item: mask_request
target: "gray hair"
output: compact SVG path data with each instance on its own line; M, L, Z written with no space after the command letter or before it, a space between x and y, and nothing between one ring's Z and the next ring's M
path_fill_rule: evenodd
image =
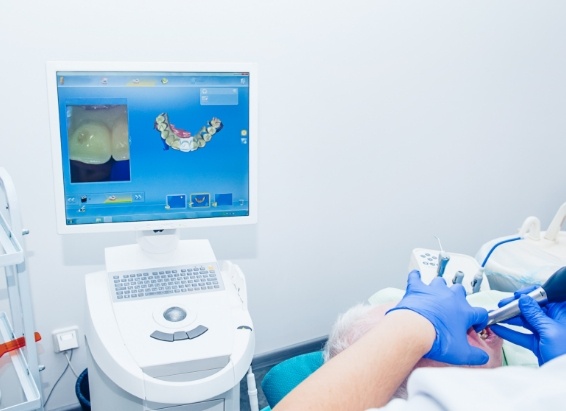
M338 317L336 321L333 325L323 351L323 357L325 362L337 355L356 341L375 325L381 319L370 315L370 312L374 307L368 304L364 304L360 303L352 307Z
M349 309L338 317L331 329L328 339L323 350L323 358L325 362L342 352L364 335L369 330L379 323L389 308L393 307L396 304L390 304L372 305L365 303L359 303ZM400 386L394 394L392 398L407 398L406 379Z

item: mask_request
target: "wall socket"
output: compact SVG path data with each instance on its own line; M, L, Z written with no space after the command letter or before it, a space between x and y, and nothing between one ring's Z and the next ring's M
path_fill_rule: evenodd
M78 328L77 326L74 326L55 330L52 332L54 348L55 352L57 353L77 348L79 347Z

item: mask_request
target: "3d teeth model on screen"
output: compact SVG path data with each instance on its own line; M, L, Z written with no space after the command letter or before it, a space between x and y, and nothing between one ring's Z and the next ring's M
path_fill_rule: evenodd
M165 145L165 149L171 148L185 152L194 151L205 146L212 138L215 134L221 130L223 126L221 120L215 117L206 124L199 132L192 136L190 132L177 128L169 122L169 118L167 113L162 113L157 116L154 125L155 129L159 131Z

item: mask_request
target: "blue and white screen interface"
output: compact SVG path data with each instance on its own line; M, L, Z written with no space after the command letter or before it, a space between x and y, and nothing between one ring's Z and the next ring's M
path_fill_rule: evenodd
M247 216L249 212L249 73L99 72L57 72L57 85L65 202L67 225Z

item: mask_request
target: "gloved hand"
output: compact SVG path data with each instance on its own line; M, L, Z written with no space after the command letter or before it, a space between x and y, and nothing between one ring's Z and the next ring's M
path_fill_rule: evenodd
M436 337L431 350L423 357L442 362L458 365L479 365L484 364L490 359L486 352L469 344L467 338L467 332L469 328L475 325L482 329L487 323L487 310L479 307L471 307L465 298L466 294L464 287L458 283L449 288L442 277L435 278L430 285L425 285L421 280L420 271L414 270L409 273L406 292L399 304L387 312L399 309L409 309L427 318L435 328Z
M528 287L514 293L514 297L501 300L498 306L503 306L516 299L519 299L519 307L522 314L504 322L510 324L522 326L532 332L532 334L527 334L512 330L506 327L495 324L490 327L492 331L501 337L507 340L530 350L538 357L539 366L557 357L566 353L566 318L566 302L556 303L551 303L541 308L535 300L525 294L537 287Z

